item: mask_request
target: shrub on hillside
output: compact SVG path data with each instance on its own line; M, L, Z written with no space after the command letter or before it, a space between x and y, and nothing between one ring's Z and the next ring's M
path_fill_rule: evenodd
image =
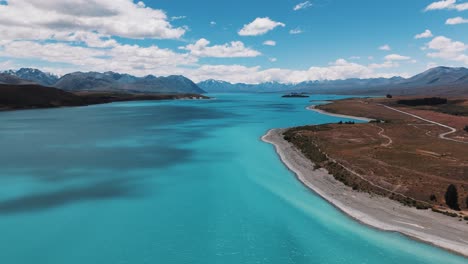
M460 211L460 207L458 203L458 194L457 189L454 184L450 184L447 189L445 196L445 200L448 207L454 210Z
M435 97L431 97L433 98L422 98L414 99L398 100L397 103L400 104L411 106L420 106L427 105L431 106L432 105L436 105L447 104L448 100L445 98Z

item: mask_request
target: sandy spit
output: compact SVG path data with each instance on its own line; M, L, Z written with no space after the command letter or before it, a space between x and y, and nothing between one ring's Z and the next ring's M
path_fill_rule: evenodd
M336 114L324 111L316 108L316 105L312 105L308 107L305 109L317 112L323 114L331 116L343 118L352 119L368 122L372 121L374 119L368 119L370 118L352 116L348 115Z

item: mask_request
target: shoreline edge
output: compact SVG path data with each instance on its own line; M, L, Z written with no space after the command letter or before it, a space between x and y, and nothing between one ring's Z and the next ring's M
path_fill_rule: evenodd
M443 249L464 257L468 259L468 225L455 219L435 213L429 210L419 210L405 206L388 198L355 191L337 180L324 169L314 170L314 164L301 153L295 146L283 139L283 132L287 129L271 129L260 139L274 146L277 153L284 165L295 174L296 178L305 186L351 218L361 223L382 231L396 232L415 240L429 244Z

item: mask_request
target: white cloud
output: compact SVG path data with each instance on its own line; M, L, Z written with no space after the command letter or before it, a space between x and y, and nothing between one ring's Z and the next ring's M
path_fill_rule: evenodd
M0 70L2 71L11 69L15 68L19 68L14 66L16 66L12 61L8 60L6 61L1 61L0 64Z
M373 63L369 65L369 68L372 69L378 69L395 68L400 66L400 64L399 63L392 61L387 60L382 63Z
M440 1L434 2L429 5L424 9L427 11L432 10L436 10L447 9L453 7L456 2L456 0L444 0Z
M407 74L389 73L377 73L372 67L349 62L343 59L339 59L325 67L311 67L305 70L293 70L277 68L262 69L260 66L248 67L240 65L204 65L199 68L185 73L196 81L211 79L217 79L235 83L239 82L248 83L258 83L275 81L283 83L297 83L306 81L323 80L332 80L352 78L368 78L400 76L407 76Z
M468 10L468 3L457 4L456 2L458 1L454 0L443 0L441 1L433 2L425 8L425 11L438 10L449 9L461 11Z
M407 56L403 56L398 54L392 54L385 56L385 60L390 61L397 61L410 60L411 58Z
M292 29L289 31L289 35L290 34L296 35L294 34L300 34L304 32L300 29L298 28L294 29Z
M276 28L277 27L285 27L284 23L274 21L267 17L263 18L257 18L252 22L248 24L244 25L244 26L238 33L239 35L244 36L256 36L265 34L270 31Z
M217 23L215 21L211 21L210 24L211 26L215 26Z
M0 57L34 59L50 62L50 66L42 69L58 74L63 74L74 71L112 71L133 74L139 76L154 74L159 76L177 74L184 75L196 81L200 81L208 79L217 79L234 82L257 83L275 81L286 83L294 83L315 80L330 80L352 78L390 77L399 74L381 73L375 71L385 67L368 66L349 62L343 59L338 60L325 67L311 67L305 70L294 70L278 68L263 69L259 66L249 67L238 65L197 65L197 57L191 54L184 54L176 53L168 49L162 49L155 46L147 47L140 47L136 45L119 45L115 47L106 49L71 46L64 43L54 43L42 44L31 41L15 41L3 45L0 49ZM228 56L217 49L208 52L210 53L221 52L222 56ZM12 64L6 63L0 67L5 68ZM269 58L270 62L275 62L277 58ZM211 48L216 46L208 47L208 43L200 46ZM16 65L20 67L25 65ZM33 66L29 64L25 66Z
M187 18L186 16L175 16L171 17L172 22L173 21L176 20L179 20Z
M261 56L260 52L245 45L241 40L218 45L211 45L207 39L201 39L176 51L156 46L125 45L118 42L120 38L180 39L186 31L187 27L173 27L170 22L184 17L168 17L164 11L148 7L144 3L130 0L9 0L7 5L0 5L0 56L4 62L0 62L0 68L32 67L37 64L44 70L60 74L76 71L113 71L132 74L139 76L150 74L160 75L183 74L197 81L211 78L237 82L257 83L270 81L287 82L297 82L313 80L381 77L392 76L393 74L379 72L379 69L389 68L389 62L383 67L353 63L340 59L323 67L312 67L302 70L275 68L264 69L259 66L249 67L238 65L198 65L200 57L213 57L224 58ZM239 31L239 35L248 36L262 35L278 27L285 27L284 23L274 21L268 18L258 18ZM303 31L298 28L290 30L290 34L299 34ZM277 62L276 58L266 57L271 62ZM265 45L272 45L275 41L266 41ZM217 25L214 21L210 25Z
M407 56L403 56L398 54L391 54L384 57L384 62L382 63L373 63L368 66L369 68L374 70L377 69L397 68L400 67L400 62L407 61L411 60L411 58ZM371 57L370 60L373 60L373 57Z
M268 40L266 41L265 42L264 40L263 45L272 46L276 46L276 42L272 40Z
M176 53L168 49L162 49L156 46L144 47L140 47L136 45L118 45L112 48L107 49L72 46L65 43L49 43L43 44L31 41L14 41L0 46L0 57L4 57L14 59L22 58L27 59L34 59L46 62L59 64L58 69L64 68L61 64L66 64L70 71L80 70L87 71L107 71L111 70L121 72L136 74L155 72L166 72L170 74L169 70L173 69L181 65L192 65L198 62L196 58L188 54L184 54Z
M387 44L384 45L379 47L379 50L390 51L391 49L391 47Z
M453 25L462 24L468 23L468 19L467 19L460 17L454 17L456 18L451 18L447 19L445 24L449 25Z
M179 49L188 50L193 55L199 57L213 57L222 58L245 57L256 57L262 54L258 51L245 47L244 43L240 41L233 41L228 44L209 46L210 42L206 39L202 38L194 44L190 44L184 47L182 47Z
M0 5L0 32L3 39L52 39L56 33L69 34L80 31L93 32L105 36L115 36L138 39L143 38L166 39L179 39L185 32L185 28L175 28L168 22L168 18L164 11L147 7L141 2L135 3L131 0L9 0L6 5Z
M362 58L359 56L352 56L348 58L351 60L359 60Z
M312 6L312 3L310 1L306 1L301 3L300 3L295 6L294 6L293 10L296 11L303 9L305 9Z
M416 39L428 38L433 37L433 35L431 31L427 29L424 32L416 35L413 37Z
M53 39L61 41L80 43L85 43L89 47L105 48L114 47L118 45L116 41L107 37L96 33L84 31L76 31L78 32L68 33L59 32L53 35Z
M427 53L427 56L431 58L437 58L444 59L450 61L455 61L463 63L468 65L468 55L465 53L468 49L468 45L462 42L458 41L453 41L452 39L442 36L438 36L426 44L427 50L434 51Z

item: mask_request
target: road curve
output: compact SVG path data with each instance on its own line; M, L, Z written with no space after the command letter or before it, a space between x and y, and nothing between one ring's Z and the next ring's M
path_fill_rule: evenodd
M450 130L451 131L445 132L439 135L439 138L446 140L452 141L460 143L468 144L468 142L466 142L450 138L446 137L447 135L455 133L457 130L454 128L437 122L426 119L421 117L404 111L391 107L382 104L378 104L388 109L404 114L408 115L421 120L427 122L446 128Z

